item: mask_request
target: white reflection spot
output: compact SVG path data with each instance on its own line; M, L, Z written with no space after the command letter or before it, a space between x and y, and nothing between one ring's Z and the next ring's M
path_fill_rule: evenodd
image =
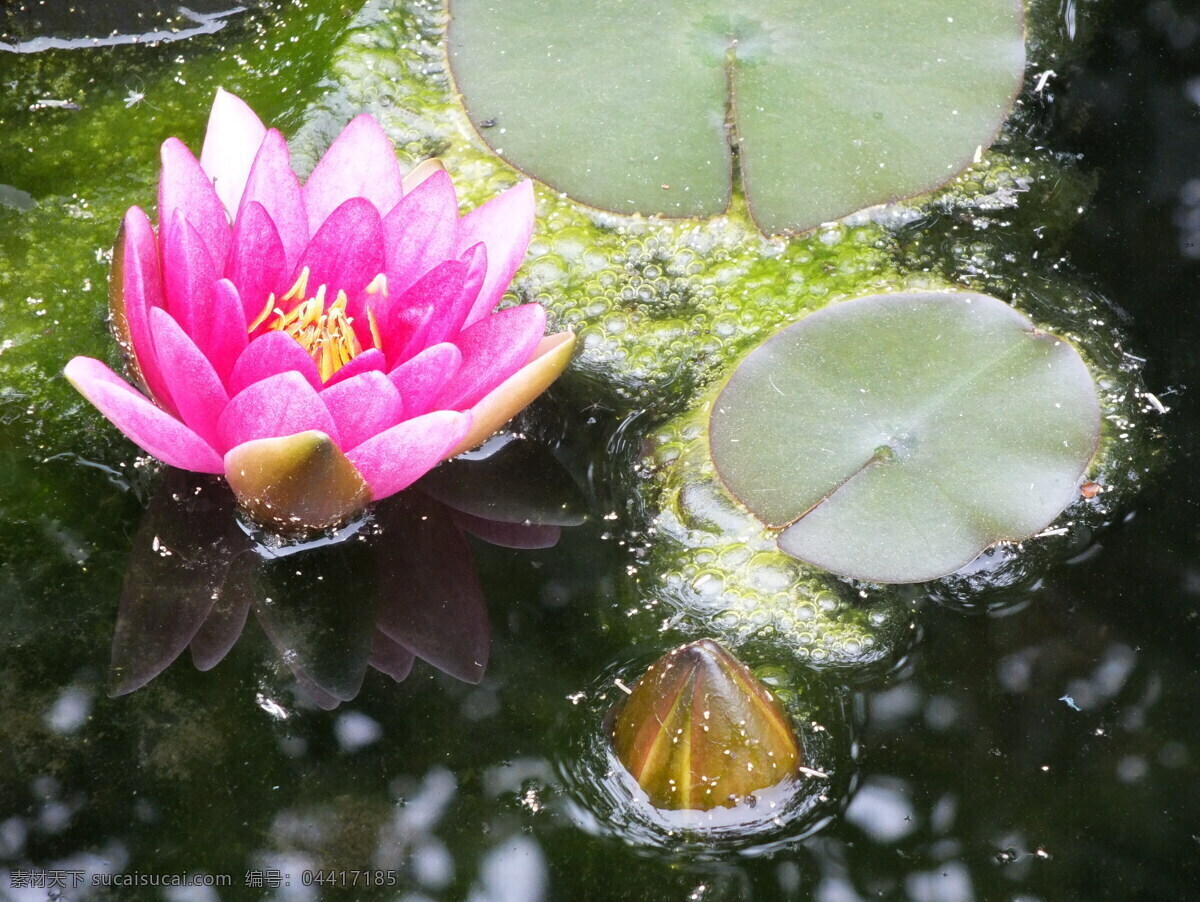
M913 832L917 827L914 808L910 798L908 785L902 780L874 778L866 782L853 798L844 816L877 843L884 844L894 843Z
M71 734L86 722L92 706L92 696L90 692L78 687L69 687L61 693L45 716L45 723L53 731L60 734Z
M338 744L344 752L353 752L370 745L382 738L382 728L378 722L363 713L355 711L348 711L341 714L335 722L334 731Z

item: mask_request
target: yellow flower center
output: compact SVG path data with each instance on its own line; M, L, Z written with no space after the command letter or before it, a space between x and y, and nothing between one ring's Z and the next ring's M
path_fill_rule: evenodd
M274 317L267 325L268 330L281 331L293 337L309 354L315 363L322 380L327 381L331 376L361 353L363 349L346 310L348 299L344 291L339 290L333 302L327 305L325 285L320 285L313 297L305 298L309 271L306 267L290 290L277 300L271 293L260 315L249 325L248 332L253 333L265 322ZM381 276L367 289L371 294L382 289ZM373 318L369 315L373 335L378 345L377 332ZM289 311L284 310L294 301L298 301Z

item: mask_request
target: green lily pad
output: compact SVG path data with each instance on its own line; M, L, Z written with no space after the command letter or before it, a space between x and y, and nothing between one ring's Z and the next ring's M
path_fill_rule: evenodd
M877 582L921 582L955 571L996 541L1025 539L1047 526L1078 494L1079 480L1096 450L1101 420L1095 386L1087 367L1070 343L1038 329L1020 313L997 299L975 293L912 293L873 295L828 307L777 333L745 357L716 399L710 419L711 453L721 479L742 503L771 527L780 528L778 547L798 558L834 573Z
M1018 0L908 0L901 2L802 0L601 0L589 4L541 0L449 0L448 44L451 69L471 119L486 143L514 165L583 203L622 213L709 216L725 211L730 201L736 152L752 217L766 233L806 230L864 207L930 191L962 171L994 139L1023 79L1025 22Z

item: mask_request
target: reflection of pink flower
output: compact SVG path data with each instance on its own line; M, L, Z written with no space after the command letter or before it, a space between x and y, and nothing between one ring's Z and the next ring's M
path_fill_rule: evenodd
M323 526L404 488L440 461L479 443L538 395L565 367L574 340L570 332L543 338L545 313L536 303L493 312L525 254L535 216L532 186L524 181L460 219L452 182L437 165L422 165L403 180L390 142L373 118L361 114L343 130L302 187L292 170L284 138L232 95L218 90L199 162L177 138L163 143L157 231L140 208L129 209L117 244L112 277L112 319L127 360L149 399L96 360L77 356L65 369L71 383L136 444L172 467L225 475L242 503L257 517L284 525Z

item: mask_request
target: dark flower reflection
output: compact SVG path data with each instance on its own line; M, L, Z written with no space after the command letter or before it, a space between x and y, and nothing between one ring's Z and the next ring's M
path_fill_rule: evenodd
M468 534L495 545L520 549L546 548L556 544L562 527L582 523L580 491L547 452L508 437L435 471L416 487L382 502L367 516L306 542L286 542L264 533L239 514L235 498L219 478L170 469L141 521L125 575L112 650L110 692L117 697L146 685L188 649L195 667L205 672L222 661L242 634L251 612L309 699L327 710L357 696L369 666L399 682L408 676L418 658L461 681L479 683L487 666L490 638L486 601L473 561Z

